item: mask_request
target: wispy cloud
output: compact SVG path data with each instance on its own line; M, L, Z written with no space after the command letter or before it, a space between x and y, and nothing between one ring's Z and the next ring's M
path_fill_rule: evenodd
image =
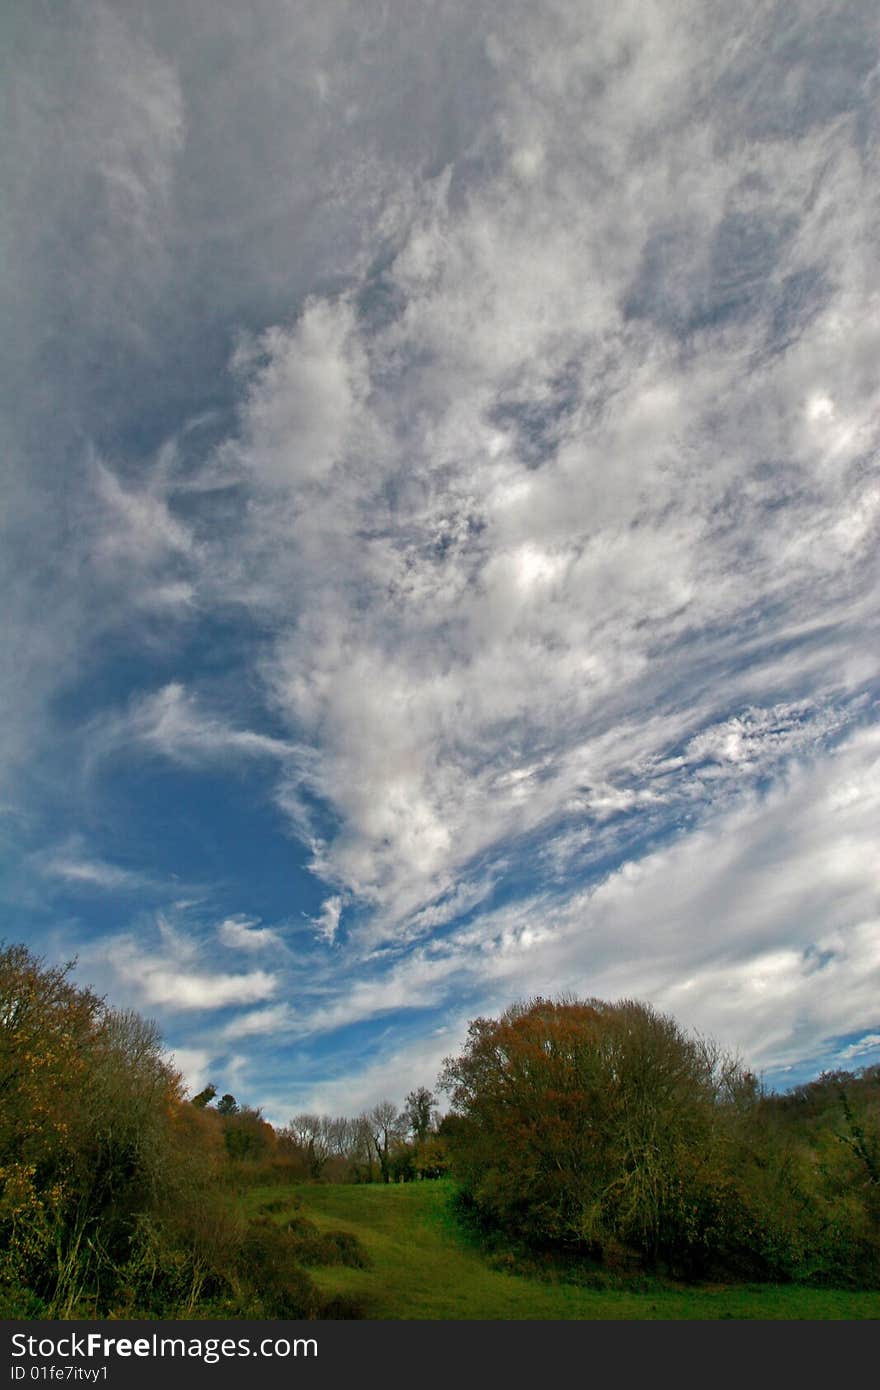
M157 1006L168 1012L217 1010L234 1005L252 1004L272 997L279 988L278 975L265 970L254 970L241 973L221 972L205 968L199 943L174 927L160 914L156 926L159 942L158 949L145 949L143 938L125 934L110 938L102 944L101 954L116 981L139 1006L147 1011Z
M283 740L244 729L238 729L204 710L198 697L178 682L170 682L156 692L137 698L125 713L101 722L94 732L90 747L92 760L131 746L138 746L185 765L242 758L285 758L293 752L292 746Z
M148 876L99 860L66 856L62 854L43 860L40 871L49 878L57 878L72 886L84 889L112 892L138 890L149 885L151 881Z
M239 1015L223 1027L222 1034L223 1039L232 1040L263 1035L268 1035L274 1038L289 1031L291 1021L294 1016L292 1009L286 1003L254 1011Z
M16 900L35 936L47 938L47 905L84 939L102 986L179 1021L181 1045L215 1058L201 1025L243 1039L233 1073L248 1081L255 1056L317 1098L320 1064L338 1101L345 1087L328 1057L354 1029L366 1050L353 1096L371 1094L372 1048L403 1058L418 1032L533 989L643 994L781 1067L876 1032L875 892L880 492L876 20L870 0L779 11L765 4L617 3L451 0L430 21L372 0L293 11L283 0L158 8L146 27L132 5L82 2L50 26L36 6L16 26L3 311L4 506L0 574L9 639L0 652L0 762L13 808L0 849L16 865ZM165 883L200 883L198 906L147 929L158 891L136 866L161 864ZM114 892L132 905L126 932L105 925Z
M766 772L818 731L801 732L799 708L854 695L878 674L862 638L873 628L869 598L875 487L864 466L877 394L856 366L864 350L859 301L847 291L854 269L816 208L802 209L798 190L827 176L829 147L845 151L843 131L802 138L790 168L773 145L748 144L712 166L705 151L715 118L675 128L680 157L659 167L640 149L647 92L660 102L669 125L688 119L694 87L676 85L695 60L715 62L704 41L656 18L650 50L641 36L630 72L646 84L629 109L610 88L599 101L597 165L607 158L619 174L597 203L576 182L568 99L542 100L512 80L499 160L491 176L456 203L447 173L424 187L383 279L401 311L380 329L353 315L349 296L312 304L297 325L267 334L243 404L239 444L255 492L246 544L268 593L295 595L265 668L274 705L315 751L307 783L332 809L340 830L315 848L314 872L376 910L375 927L393 935L453 889L476 858L559 818L588 782L617 782L625 770L608 743L622 723L639 732L629 758L671 764L676 744L690 740L686 758ZM307 361L320 323L322 373L345 395L330 454L313 469L310 429L288 363ZM823 256L840 279L833 309L817 300L782 353L773 344L776 287L814 257ZM572 75L603 61L577 45L567 58L539 19L528 26L534 63L553 62ZM864 192L858 170L844 157L833 181ZM602 30L612 50L630 32L624 16ZM666 275L679 257L703 284ZM870 248L855 222L856 261L866 266ZM277 467L279 420L292 477ZM844 318L860 341L848 350L838 336ZM511 50L499 47L498 67L513 73ZM783 231L800 205L799 238ZM693 168L709 180L697 197Z
M750 792L691 832L686 830L664 847L622 863L597 884L572 891L546 889L477 916L473 921L396 959L376 958L337 980L323 998L304 999L291 1026L294 1034L319 1034L404 1011L460 1010L466 998L472 1012L490 1012L517 998L569 989L587 996L647 998L747 1057L756 1068L790 1064L811 1037L829 1044L844 1031L872 1027L879 974L875 832L880 769L876 731L862 729L830 756L790 770L788 783L767 795Z
M837 1055L840 1061L844 1063L851 1063L859 1059L872 1058L876 1055L880 1056L880 1033L868 1033L842 1049Z
M332 944L336 938L342 913L342 898L338 895L334 895L324 900L322 904L320 913L313 921L317 937L328 944Z

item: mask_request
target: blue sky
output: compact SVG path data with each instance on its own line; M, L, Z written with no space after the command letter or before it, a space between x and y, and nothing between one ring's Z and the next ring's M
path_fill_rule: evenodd
M4 16L3 308L0 839L4 933L55 960L77 956L77 979L157 1020L191 1088L210 1080L282 1122L303 1108L346 1114L433 1080L472 1018L536 993L645 999L730 1048L775 1085L880 1059L878 558L880 394L878 22L874 3L742 4L443 0L427 5L250 0L74 0L15 7Z

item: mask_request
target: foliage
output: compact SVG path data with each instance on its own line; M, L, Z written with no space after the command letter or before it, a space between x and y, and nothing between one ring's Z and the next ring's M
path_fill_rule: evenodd
M549 1242L597 1254L619 1242L639 1250L647 1261L680 1255L702 1242L711 1204L720 1140L716 1103L730 1065L703 1039L689 1037L671 1020L640 1003L558 1002L540 999L510 1008L499 1020L476 1019L471 1025L464 1054L445 1063L441 1084L450 1092L456 1119L445 1129L454 1172L478 1206L516 1235L539 1244Z
M164 1060L156 1027L133 1014L114 1011L89 990L76 987L69 978L73 963L49 968L23 945L0 949L0 1283L27 1288L44 1303L48 1314L64 1316L94 1296L108 1270L125 1257L135 1228L137 1212L156 1200L174 1150L174 1115L181 1102L180 1080Z
M190 1103L197 1108L205 1108L216 1097L217 1089L213 1083L209 1083L204 1089L199 1092L192 1098Z
M224 1114L217 1110L223 1121L224 1142L229 1159L250 1161L264 1159L272 1153L276 1144L274 1129L263 1119L259 1108L241 1106Z
M406 1095L403 1112L403 1117L412 1138L419 1143L424 1142L436 1127L437 1118L436 1097L428 1088L421 1086Z
M0 950L0 1314L21 1317L143 1316L304 1317L321 1315L324 1303L302 1266L308 1258L357 1264L363 1257L349 1233L294 1232L243 1219L229 1200L227 1180L234 1172L237 1182L288 1175L291 1165L259 1111L225 1096L215 1111L207 1107L215 1088L209 1087L192 1103L184 1101L179 1076L166 1064L157 1027L134 1013L116 1011L70 979L72 963L51 968L22 945ZM353 1317L358 1310L342 1301L339 1316Z
M442 1080L454 1107L442 1126L455 1175L478 1212L515 1238L578 1252L624 1268L634 1251L648 1267L659 1263L689 1278L708 1275L876 1286L880 1283L880 1204L877 1199L878 1084L839 1073L789 1100L763 1096L754 1078L704 1039L687 1035L675 1022L643 1004L536 1000L510 1008L499 1020L475 1019L462 1057L446 1061Z

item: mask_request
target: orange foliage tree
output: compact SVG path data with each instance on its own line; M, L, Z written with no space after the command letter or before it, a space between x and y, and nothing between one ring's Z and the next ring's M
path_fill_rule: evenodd
M650 1261L699 1241L723 1180L720 1167L722 1136L720 1100L733 1083L736 1067L702 1039L688 1036L673 1020L638 1002L554 1001L539 998L510 1008L497 1020L479 1018L471 1023L463 1055L446 1060L439 1084L451 1095L452 1113L443 1126L454 1174L478 1210L513 1234L536 1243L550 1243L600 1253L612 1242L636 1249Z

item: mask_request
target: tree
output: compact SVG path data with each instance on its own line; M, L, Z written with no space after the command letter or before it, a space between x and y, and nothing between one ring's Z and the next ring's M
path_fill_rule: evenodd
M332 1157L344 1160L351 1160L354 1156L358 1142L358 1123L356 1119L346 1116L339 1116L326 1119L326 1140Z
M291 1138L304 1155L310 1177L316 1181L321 1178L325 1165L330 1157L337 1134L333 1121L322 1115L306 1112L293 1117L289 1122L284 1133Z
M234 1096L229 1093L225 1093L217 1104L216 1113L222 1116L231 1116L239 1113L239 1106Z
M94 992L78 987L69 978L74 962L51 968L23 946L0 947L0 1279L29 1287L57 1313L68 1315L81 1288L127 1253L139 1215L171 1181L174 1118L181 1104L181 1080L165 1061L157 1027L133 1012L111 1010Z
M717 1176L717 1106L724 1068L717 1050L646 1005L631 1001L551 1001L539 998L510 1008L497 1020L480 1018L471 1023L463 1055L445 1061L440 1083L451 1095L454 1120L444 1127L454 1174L481 1211L520 1237L599 1251L611 1240L636 1248L650 1261L701 1239L699 1227L711 1205L705 1196Z
M216 1097L217 1092L217 1088L213 1083L209 1083L205 1088L192 1098L191 1104L197 1108L203 1109L209 1105L212 1100Z
M168 1183L166 1168L169 1140L169 1122L180 1101L180 1078L165 1061L158 1025L130 1010L122 1011L107 1009L93 1043L88 1071L89 1083L68 1130L77 1151L76 1187L80 1204L102 1214L103 1240L108 1244L111 1219L119 1227L120 1245L124 1246L128 1233L128 1213L153 1203Z
M243 1105L237 1107L235 1111L226 1115L223 1120L224 1143L229 1158L236 1161L253 1161L264 1158L272 1152L276 1141L274 1129L263 1119L260 1108Z
M428 1088L421 1086L407 1094L405 1099L403 1115L414 1140L421 1143L436 1126L436 1097Z
M351 1153L351 1161L356 1180L360 1182L372 1183L374 1176L374 1138L373 1127L368 1115L364 1113L354 1119Z
M368 1135L379 1166L383 1183L390 1183L392 1154L395 1146L401 1139L405 1126L405 1117L401 1116L393 1102L384 1099L363 1117L365 1131Z

